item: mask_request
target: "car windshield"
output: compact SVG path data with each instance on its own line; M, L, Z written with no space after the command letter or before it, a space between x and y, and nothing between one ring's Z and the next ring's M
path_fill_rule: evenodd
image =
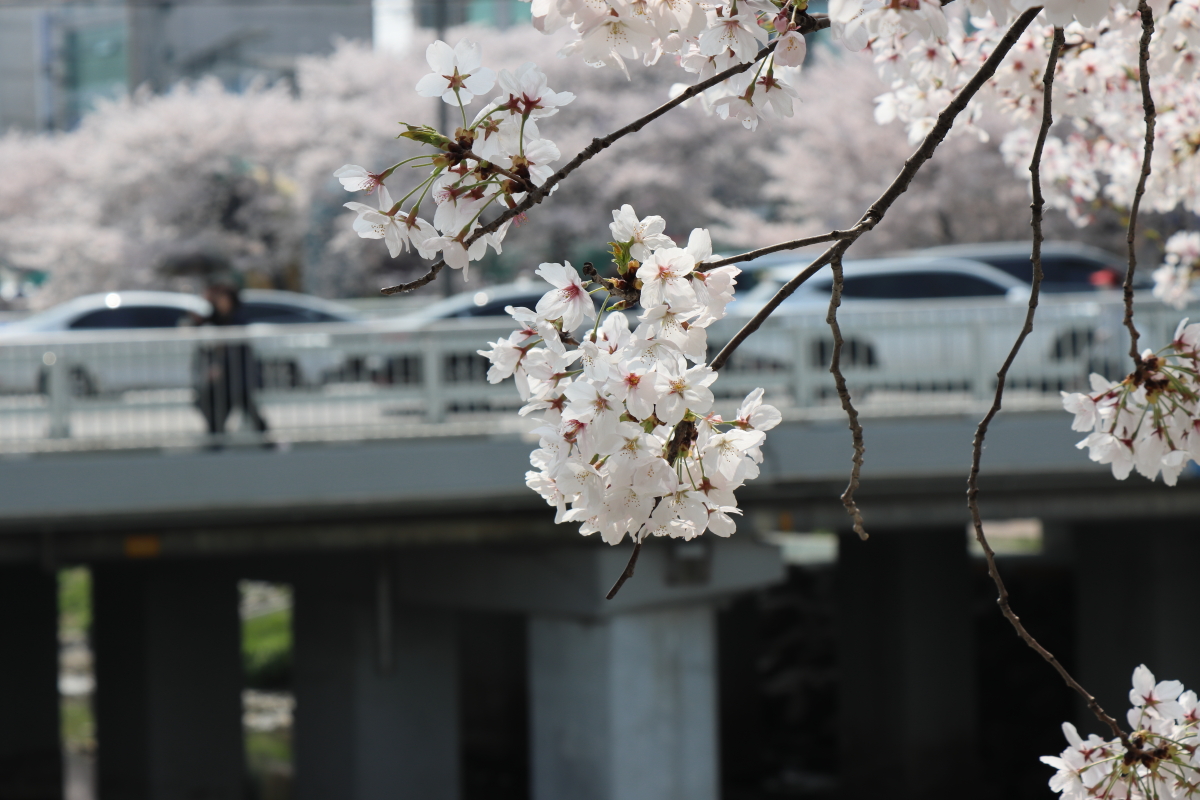
M275 302L247 301L242 303L242 314L247 323L294 324L332 322L344 321L339 317L314 309L302 306Z
M1098 288L1108 288L1118 284L1122 276L1119 270L1111 265L1081 256L1049 253L1042 256L1043 280L1042 288L1046 291L1086 291ZM998 268L1017 278L1029 282L1031 274L1031 263L1029 255L998 255L994 256L972 256L977 260Z
M954 272L928 270L881 273L872 275L846 276L844 282L843 297L850 299L925 299L1005 295L1007 289L980 277ZM814 289L823 293L828 292L832 287L832 276L817 280L812 284Z
M187 314L186 309L170 306L137 306L131 305L114 308L105 308L85 313L70 323L69 328L75 330L154 328L168 328L178 326Z

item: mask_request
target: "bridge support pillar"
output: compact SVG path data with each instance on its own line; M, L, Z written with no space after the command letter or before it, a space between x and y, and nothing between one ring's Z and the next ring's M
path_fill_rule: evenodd
M1194 599L1200 555L1200 536L1195 531L1195 521L1133 522L1123 525L1075 527L1074 550L1076 557L1076 615L1078 679L1111 715L1124 722L1133 670L1143 662L1159 680L1179 680L1189 689L1200 690L1200 640L1195 636ZM1079 701L1076 716L1082 732L1098 730L1095 718Z
M703 602L693 606L635 611L593 621L534 616L529 627L533 800L552 800L569 797L579 800L715 800L719 795L717 751L713 607Z
M975 666L969 594L969 569L964 527L873 532L867 543L852 534L841 536L837 574L839 628L840 722L842 790L838 796L850 798L878 797L883 786L888 797L907 798L950 797L975 784L976 760ZM887 744L878 747L881 735Z
M234 578L204 569L204 565L155 565L100 565L93 568L94 639L97 677L96 697L99 800L169 800L192 797L210 800L241 800L244 769L240 693L243 684L237 592Z
M56 800L62 796L62 782L59 725L57 611L56 576L37 566L20 565L0 567L0 637L5 655L0 661L0 797L16 800Z
M717 732L714 606L722 598L777 582L784 576L779 551L743 535L729 540L651 541L643 548L635 575L610 602L604 595L625 567L631 548L575 543L529 548L442 548L406 553L397 558L397 586L407 602L429 606L523 614L527 618L532 800L714 800L719 796Z
M416 610L395 606L390 573L376 571L371 564L356 562L352 565L333 566L295 582L294 690L296 697L296 795L299 800L372 800L376 798L457 800L460 791L455 623L452 611Z

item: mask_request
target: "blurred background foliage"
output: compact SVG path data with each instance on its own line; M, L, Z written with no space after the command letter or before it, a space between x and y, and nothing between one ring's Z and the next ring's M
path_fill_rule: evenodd
M292 609L290 588L282 585L248 581L243 581L241 585L242 633L242 656L246 687L250 689L281 691L289 690L291 686L292 666Z

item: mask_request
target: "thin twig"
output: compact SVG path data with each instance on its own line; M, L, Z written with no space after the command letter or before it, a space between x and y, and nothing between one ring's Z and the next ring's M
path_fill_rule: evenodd
M1031 292L1024 323L1012 347L997 374L997 383L991 407L978 426L973 440L971 469L969 474L967 495L975 536L986 556L989 574L997 589L1000 610L1022 640L1054 667L1069 687L1081 695L1095 715L1124 741L1125 737L1117 722L1102 709L1096 700L1025 627L1011 606L1008 590L998 570L994 551L985 535L978 503L978 481L985 438L991 422L1000 410L1008 372L1024 342L1032 331L1043 278L1042 259L1044 197L1042 192L1040 169L1045 142L1052 123L1052 92L1058 57L1065 40L1063 29L1056 26L1043 80L1043 104L1041 125L1029 168L1032 182L1031 225L1033 231L1031 260L1033 269Z
M706 271L724 266L753 260L763 256L782 251L796 249L811 245L834 241L838 241L851 238L854 234L850 231L833 230L827 233L783 242L710 262L705 262L697 267L697 271Z
M776 39L760 50L753 60L731 67L695 84L677 96L629 124L601 138L596 138L570 161L550 177L540 186L528 192L521 201L472 233L463 243L466 248L482 237L498 229L505 223L523 213L542 201L556 185L585 163L622 138L640 130L646 125L710 88L736 75L748 70L773 51L777 43ZM414 281L381 289L382 294L388 295L406 292L431 282L445 265L444 259L435 263L427 273ZM812 22L808 27L815 31L829 26L828 18L820 14L807 17Z
M624 570L606 596L606 600L612 600L617 594L626 581L634 575L634 571L639 554L643 543L639 540L635 544L628 562Z
M847 488L840 497L853 522L853 529L864 542L869 536L865 529L862 515L854 499L854 493L859 488L861 468L863 463L865 448L862 428L857 411L853 405L840 364L841 353L844 343L837 317L837 310L840 305L844 285L841 252L835 252L831 259L831 267L833 274L833 286L826 320L832 331L834 346L829 371L834 376L837 393L848 419L848 426L852 432L854 454L851 475Z
M968 82L940 113L937 122L891 184L869 208L857 224L846 232L846 237L829 248L796 277L786 283L738 332L713 360L710 367L718 371L741 343L760 327L775 309L803 283L831 260L835 252L842 254L862 235L876 226L894 203L908 188L916 174L948 134L956 118L993 75L1000 64L1024 31L1041 11L1041 6L1035 6L1025 11L1015 19L993 51Z
M1125 311L1124 324L1130 335L1130 355L1135 365L1135 373L1141 373L1143 364L1138 350L1139 333L1133 322L1134 278L1136 266L1135 234L1141 199L1144 195L1146 182L1150 174L1156 121L1156 110L1150 88L1149 62L1149 47L1154 28L1153 12L1145 1L1141 0L1138 8L1141 19L1142 30L1139 52L1139 78L1146 129L1142 166L1131 207L1126 236L1128 255L1128 266L1123 285Z

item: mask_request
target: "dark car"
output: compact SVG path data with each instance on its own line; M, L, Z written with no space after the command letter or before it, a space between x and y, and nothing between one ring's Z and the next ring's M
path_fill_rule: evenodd
M1040 291L1050 293L1083 292L1121 287L1127 265L1115 255L1099 248L1074 242L1048 241L1042 244L1041 259L1044 276ZM967 258L991 265L1027 283L1031 282L1031 241L1020 241L939 246L916 251L912 255ZM1139 276L1138 281L1140 286L1148 280Z

